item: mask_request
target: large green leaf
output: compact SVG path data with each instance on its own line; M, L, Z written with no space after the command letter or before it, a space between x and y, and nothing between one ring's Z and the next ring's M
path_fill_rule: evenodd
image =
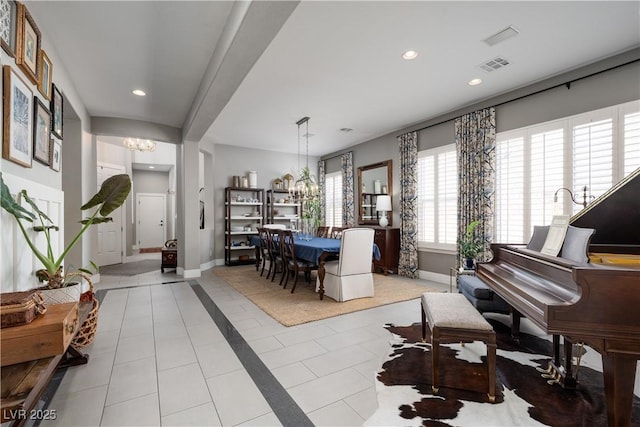
M32 222L36 218L34 214L24 208L14 200L9 189L4 182L2 177L2 173L0 171L0 206L17 219L23 219L27 221Z
M80 221L81 224L86 224L90 222L92 223L90 224L97 224L109 222L111 222L114 220L110 217L96 217L92 219L91 218L85 219Z
M45 213L41 211L35 202L28 196L27 191L23 189L21 192L22 196L25 200L32 208L38 215L45 219L50 223L54 223L53 222Z
M93 196L91 200L80 208L83 210L102 205L99 212L102 216L106 216L122 205L125 201L131 189L131 180L127 174L122 174L118 175L115 175L104 181L98 193Z

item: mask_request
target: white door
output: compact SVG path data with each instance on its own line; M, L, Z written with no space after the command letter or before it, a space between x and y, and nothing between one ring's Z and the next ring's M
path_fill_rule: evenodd
M114 221L97 225L98 235L98 242L96 249L97 252L91 257L93 261L100 266L122 263L123 253L123 244L122 240L123 232L123 219L124 207L120 207L109 215ZM104 180L114 175L125 173L124 166L101 164L103 163L97 163L97 185L98 191Z
M165 222L166 224L166 194L152 193L138 193L136 197L136 230L138 249L147 248L153 248L162 247L166 239Z

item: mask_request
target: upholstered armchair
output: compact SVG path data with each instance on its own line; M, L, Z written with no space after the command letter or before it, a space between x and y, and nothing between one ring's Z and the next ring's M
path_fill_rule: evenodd
M374 288L372 272L372 259L374 235L374 230L367 228L350 228L342 232L342 242L338 261L328 261L325 265L324 291L326 295L340 302L357 298L370 297L374 296ZM319 279L316 279L316 292L319 288Z

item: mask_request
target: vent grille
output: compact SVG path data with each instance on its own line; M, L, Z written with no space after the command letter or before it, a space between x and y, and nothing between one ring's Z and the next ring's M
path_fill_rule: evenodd
M478 67L485 71L490 72L497 70L506 66L511 63L506 59L501 57L496 57L489 60L479 65Z
M483 40L488 46L493 46L508 39L518 35L519 31L512 26L508 26L508 27L489 37Z

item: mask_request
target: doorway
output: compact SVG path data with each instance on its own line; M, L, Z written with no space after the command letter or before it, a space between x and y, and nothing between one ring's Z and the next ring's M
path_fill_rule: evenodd
M97 224L97 235L98 243L96 246L96 253L91 257L98 266L102 266L122 263L123 257L124 237L123 228L123 218L124 206L112 212L109 216L112 218L111 222ZM125 168L122 166L97 162L97 189L99 190L103 182L108 178L114 175L125 173Z
M159 193L138 193L136 196L136 238L138 249L142 252L147 249L152 249L161 248L166 240L166 195Z

